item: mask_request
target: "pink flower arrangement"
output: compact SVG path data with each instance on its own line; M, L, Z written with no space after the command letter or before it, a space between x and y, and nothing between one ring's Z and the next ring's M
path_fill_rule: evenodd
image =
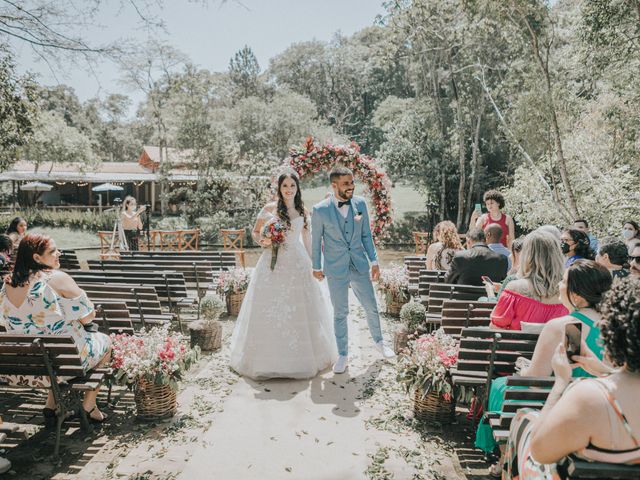
M222 296L232 294L244 293L248 288L251 273L249 269L241 268L232 268L227 271L221 272L218 278L216 289L217 293Z
M170 385L175 391L178 387L178 382L184 374L199 357L199 349L187 348L185 336L177 333L169 332L169 325L149 329L148 331L143 328L137 335L112 334L112 349L111 364L116 382L120 384L135 384L142 378L152 383Z
M398 381L402 383L408 392L420 391L425 396L432 391L441 394L444 399L448 401L452 399L453 390L450 381L450 369L457 364L459 346L456 340L445 333L443 329L439 329L434 332L423 335L414 340L410 341L406 350L399 358L398 367Z
M354 142L347 146L336 146L329 144L321 146L314 142L313 137L308 137L301 149L295 147L291 148L289 157L285 163L296 171L300 178L332 168L336 163L342 163L352 170L357 177L367 184L375 210L371 226L374 241L378 243L386 238L388 228L392 221L392 208L390 192L391 188L391 182L386 174L377 168L373 159L360 153L360 147Z
M277 218L269 222L263 227L262 236L267 239L271 240L272 254L270 269L274 270L277 261L279 248L285 243L287 233L289 229L287 225Z

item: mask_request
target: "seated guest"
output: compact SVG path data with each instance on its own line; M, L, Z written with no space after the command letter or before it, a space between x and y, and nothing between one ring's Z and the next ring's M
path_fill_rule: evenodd
M88 370L108 362L111 342L107 335L101 333L85 331L84 326L92 321L95 316L95 311L85 292L79 288L73 279L67 274L58 270L60 266L59 260L60 252L51 238L44 235L29 234L23 238L18 249L14 269L11 275L7 276L0 292L1 319L8 332L41 335L47 334L68 335L73 337L78 347L83 367ZM98 390L85 392L83 407L91 421L102 422L107 417L97 408L96 401ZM55 423L55 407L54 398L50 391L43 413L48 424Z
M579 220L574 220L572 228L583 232L588 235L590 251L597 252L598 250L598 241L596 237L590 232L589 227L587 220L583 219L577 219Z
M10 267L11 261L11 257L13 249L13 241L8 235L4 234L0 234L0 270L5 270Z
M521 330L521 322L530 323L544 323L553 318L557 318L567 314L567 309L559 302L558 293L559 284L563 274L563 259L556 238L546 233L535 231L525 237L520 260L519 279L510 282L500 296L491 316L491 327L500 329Z
M626 244L615 237L605 237L602 241L597 254L596 255L595 260L609 270L614 278L623 278L629 275L629 271L627 267L628 256L628 252Z
M5 233L12 239L13 245L13 249L17 250L19 244L26 234L27 228L27 222L24 218L20 217L15 217L11 222Z
M591 259L591 252L589 246L589 239L586 233L575 229L567 229L562 232L561 239L561 248L562 252L565 257L564 267L566 268L579 259Z
M512 266L508 273L507 277L499 284L498 291L497 296L499 297L506 287L510 282L519 278L518 273L520 265L520 256L524 242L525 236L520 236L513 241L511 245L511 255L510 259L512 264Z
M445 279L445 283L471 285L481 286L483 283L481 277L486 276L496 281L501 281L505 278L508 268L508 262L507 258L489 249L485 242L485 234L481 229L473 228L466 235L468 250L457 253L452 260L450 269Z
M456 252L463 250L457 230L454 224L450 221L443 221L438 224L436 228L437 232L436 243L429 246L427 253L426 265L428 270L449 270L451 263Z
M636 222L632 220L628 220L623 223L622 232L622 238L629 248L630 247L630 243L634 240L640 239L640 225Z
M611 288L612 277L606 268L592 261L580 259L567 269L559 286L560 298L563 304L571 313L565 316L551 320L545 324L536 345L530 364L520 372L520 376L550 376L552 372L551 359L558 344L563 341L565 334L565 324L572 322L581 322L582 340L599 360L603 357L601 342L599 305L607 291ZM506 377L499 377L492 381L489 396L488 408L490 412L501 413L506 389ZM497 445L489 425L483 423L477 428L475 445L487 453L492 452ZM575 368L572 373L573 377L592 376L581 368ZM501 462L492 467L493 474L500 471Z
M487 246L493 251L500 254L505 256L508 260L508 270L511 270L512 266L510 258L510 250L500 243L500 239L502 236L502 228L497 224L490 224L484 229L486 240Z
M560 243L562 234L561 230L557 227L556 226L547 224L548 225L543 225L537 228L536 230L550 234Z
M504 465L503 479L548 479L559 478L556 463L564 457L571 454L588 461L637 465L640 461L640 404L637 399L640 388L640 317L637 312L640 301L640 282L630 277L616 283L605 297L602 306L602 321L600 326L605 353L615 367L608 376L571 383L572 369L563 344L559 342L552 359L555 383L541 411L526 409L520 410L511 424ZM572 357L583 365L584 359L589 357L584 355Z
M637 278L640 277L640 243L638 243L631 251L628 257L630 268L630 275Z

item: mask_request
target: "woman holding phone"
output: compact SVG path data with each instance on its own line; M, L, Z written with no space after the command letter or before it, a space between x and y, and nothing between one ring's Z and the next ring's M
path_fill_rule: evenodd
M509 249L511 243L515 238L515 224L512 217L502 212L505 205L505 200L503 195L499 192L495 190L491 190L484 193L483 197L483 201L488 212L482 215L479 209L479 204L476 204L476 208L471 218L471 224L483 230L489 225L494 223L500 225L502 232L502 236L499 242Z
M555 348L565 340L567 332L580 331L581 340L598 359L603 359L603 352L600 328L601 317L599 305L612 284L612 276L606 268L591 260L577 260L566 270L559 284L559 298L570 314L546 322L537 342L530 365L520 371L520 375L529 377L550 376L553 372L551 361ZM490 390L488 408L491 412L501 412L506 386L506 376L493 380ZM492 452L496 445L490 427L481 423L476 434L476 446L487 452ZM582 368L578 367L573 369L573 377L590 377L591 375ZM499 471L499 463L491 469L493 474Z

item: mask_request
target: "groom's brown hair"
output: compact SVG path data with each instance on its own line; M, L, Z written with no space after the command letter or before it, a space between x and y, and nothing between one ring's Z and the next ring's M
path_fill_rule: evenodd
M340 177L349 175L353 177L353 172L345 166L338 165L333 167L329 174L329 179L331 183L332 183Z

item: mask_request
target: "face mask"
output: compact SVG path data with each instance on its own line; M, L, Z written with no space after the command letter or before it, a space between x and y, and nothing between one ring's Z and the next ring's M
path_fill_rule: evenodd
M568 243L564 242L562 242L561 245L561 249L563 254L567 254L570 250L570 246Z
M625 240L629 240L634 237L634 232L631 230L624 229L626 230L622 230L622 235Z

